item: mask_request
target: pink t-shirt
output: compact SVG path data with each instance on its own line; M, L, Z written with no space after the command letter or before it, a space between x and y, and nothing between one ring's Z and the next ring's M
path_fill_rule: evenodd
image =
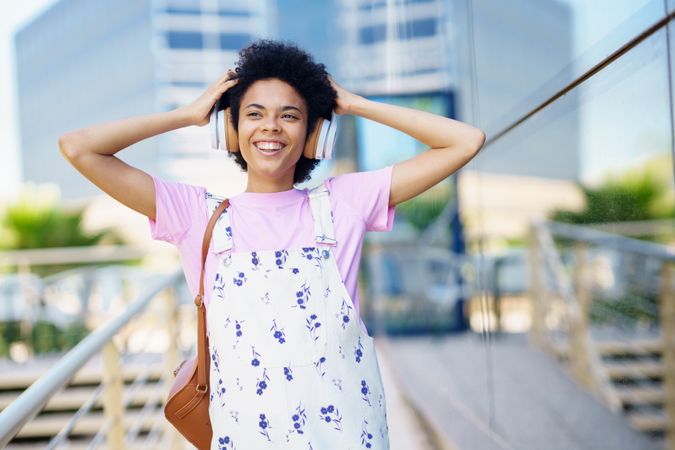
M350 173L328 178L327 185L329 189L337 244L335 252L340 274L353 301L356 313L360 317L357 283L363 240L366 231L390 231L393 225L395 208L388 206L392 172L392 165L378 170ZM254 193L244 192L230 198L229 212L234 246L233 252L292 249L316 245L313 218L306 189L293 189L286 191L271 193ZM156 193L156 220L148 219L153 239L165 241L177 246L188 285L194 297L198 292L201 263L201 247L206 226L209 220L204 187L169 181L153 177ZM207 257L204 282L205 304L208 304L216 267L215 255L210 251Z

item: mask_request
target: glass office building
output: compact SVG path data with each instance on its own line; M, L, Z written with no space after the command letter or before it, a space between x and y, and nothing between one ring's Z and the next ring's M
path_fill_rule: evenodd
M85 179L73 175L72 169L58 152L57 140L61 133L95 123L170 109L196 99L208 85L234 64L238 50L252 40L274 34L274 4L267 1L235 1L127 0L112 2L100 1L62 0L21 29L15 36L23 177L27 181L58 183L64 198L82 198L100 194L99 190ZM196 183L215 184L223 191L239 189L244 179L237 167L221 152L210 149L208 127L190 127L141 142L118 154L119 158L154 175ZM208 164L213 159L223 164Z

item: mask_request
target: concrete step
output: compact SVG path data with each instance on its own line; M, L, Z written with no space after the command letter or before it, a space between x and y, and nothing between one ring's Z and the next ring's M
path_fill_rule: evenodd
M662 432L666 429L667 419L665 412L661 411L654 411L652 412L636 412L628 413L627 417L632 427L643 432Z
M17 369L9 372L2 372L3 376L0 379L0 391L15 390L24 390L42 376L48 370L38 367L30 367L22 369ZM166 370L163 365L150 362L146 363L139 361L124 366L122 370L125 381L130 382L148 370L148 364L152 364L147 375L151 379L157 379L165 375ZM70 385L93 384L100 384L102 377L103 369L99 364L86 366L81 369L71 381Z
M608 373L609 377L613 380L624 379L633 379L656 378L662 377L664 373L664 368L662 362L658 361L638 361L627 362L621 361L605 361L603 364Z
M35 438L42 437L51 437L59 433L72 417L72 413L53 413L38 416L24 426L17 435L16 437L21 438L31 437ZM141 421L141 431L148 432L155 421L159 421L161 428L165 426L165 420L163 412L159 406L158 409L150 413L145 417L141 419L140 410L129 410L125 412L124 419L125 430ZM94 435L104 426L106 419L102 412L93 412L79 419L71 434L78 435Z
M624 341L600 341L595 344L597 349L601 356L608 356L645 355L662 354L662 341L657 339L642 339L644 340Z
M73 410L78 408L90 398L96 389L96 387L80 386L65 389L50 399L43 411ZM130 406L136 406L145 404L150 399L162 399L166 390L161 383L153 383L136 388L132 396ZM18 397L20 393L12 392L2 392L0 395L0 410L4 409ZM102 396L95 402L95 408L102 408ZM125 392L129 392L130 386L126 386ZM125 393L125 396L129 394Z
M663 387L659 384L653 384L655 385L628 387L617 387L616 390L621 401L624 405L628 404L633 405L663 405L665 398L665 392Z

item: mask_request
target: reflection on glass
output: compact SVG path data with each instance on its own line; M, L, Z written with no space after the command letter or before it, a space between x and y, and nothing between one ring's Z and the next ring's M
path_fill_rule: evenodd
M661 29L571 92L490 146L461 175L459 188L470 249L480 255L485 279L482 294L471 298L471 325L476 330L528 331L533 343L564 362L573 382L527 352L525 342L508 334L492 343L488 356L494 379L485 386L496 390L482 416L513 448L547 448L536 444L537 434L528 434L533 421L525 420L513 408L529 409L536 416L541 438L573 447L581 437L592 448L657 448L664 438L665 424L661 335L664 317L660 305L669 257L665 247L675 242L675 206L668 69L666 31ZM529 388L518 388L508 381L517 377L529 380ZM593 433L584 424L593 422L607 429L607 433ZM591 391L600 403L588 402L582 393ZM532 228L533 219L554 220ZM621 421L615 421L609 411L623 413ZM564 426L552 417L564 415ZM491 171L496 160L503 170ZM538 394L551 399L544 406ZM454 352L468 347L460 342Z
M489 131L499 130L547 99L560 89L590 69L645 29L664 16L664 0L600 0L591 2L583 0L561 0L559 1L529 3L520 10L511 3L495 2L472 2L474 22L477 86L480 96L481 126Z

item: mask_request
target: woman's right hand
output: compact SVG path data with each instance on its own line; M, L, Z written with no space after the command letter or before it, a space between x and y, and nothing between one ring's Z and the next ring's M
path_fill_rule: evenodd
M208 87L202 94L202 95L190 104L180 107L190 118L191 125L203 126L209 123L210 114L215 104L225 92L237 83L236 72L231 68L227 73Z

